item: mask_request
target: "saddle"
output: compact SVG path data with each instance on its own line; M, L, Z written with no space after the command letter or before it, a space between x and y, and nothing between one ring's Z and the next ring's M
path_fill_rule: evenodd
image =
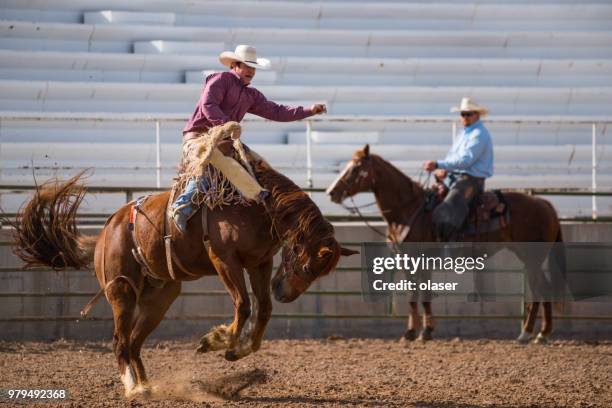
M493 232L506 227L510 220L509 206L503 193L499 190L485 191L473 199L470 206L468 216L460 233L470 235L475 235L479 233ZM449 191L448 187L443 182L438 182L433 184L427 195L426 199L425 210L431 212L440 203L444 200Z
M486 191L477 196L470 207L470 211L463 232L469 234L475 234L495 231L507 227L509 220L509 207L501 190L494 190L492 191Z
M172 187L166 207L161 227L162 238L164 242L167 270L171 280L177 280L175 269L179 271L184 275L198 277L199 275L193 273L184 265L176 254L174 248L174 241L173 236L177 234L178 230L174 223L172 215L172 203L174 203L176 197L181 191L181 183L175 182ZM142 267L145 273L147 282L154 287L162 287L165 283L166 277L157 275L147 261L139 244L139 239L136 227L136 219L138 215L145 215L142 211L142 207L149 196L144 196L130 203L130 215L128 228L131 232L134 249L131 251L135 259ZM199 203L187 219L191 219L200 209L203 234L202 241L207 253L209 242L207 219L208 207L205 203ZM239 162L242 163L240 152L236 150L236 147L230 139L219 140L216 146L224 155L232 157ZM245 152L250 152L247 146L241 145Z

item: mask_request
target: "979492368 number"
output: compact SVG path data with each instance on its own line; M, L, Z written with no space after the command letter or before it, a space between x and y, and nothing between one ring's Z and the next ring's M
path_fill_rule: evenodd
M7 389L3 390L0 390L0 400L51 400L66 399L68 394L66 390L62 389Z

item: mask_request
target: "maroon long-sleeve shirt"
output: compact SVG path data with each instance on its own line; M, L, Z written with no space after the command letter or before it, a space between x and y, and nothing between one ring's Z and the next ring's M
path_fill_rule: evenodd
M314 115L310 109L301 107L291 107L277 104L266 99L260 91L241 82L238 74L233 71L210 74L206 79L203 91L192 117L184 128L183 133L194 131L203 132L215 126L221 125L229 121L240 122L247 112L267 119L282 122L288 122L303 119Z

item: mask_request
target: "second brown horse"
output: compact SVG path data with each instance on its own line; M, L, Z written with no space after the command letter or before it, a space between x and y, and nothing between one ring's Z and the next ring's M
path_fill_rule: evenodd
M368 144L363 149L357 150L340 175L327 191L332 201L338 203L361 192L373 192L378 206L389 227L391 236L394 225L409 226L410 232L403 242L435 242L433 223L423 210L425 198L425 189L378 155L370 154ZM562 242L560 223L554 208L549 202L540 198L520 193L506 192L504 196L509 206L511 223L498 231L463 237L465 241L504 242ZM517 340L521 342L528 341L532 336L540 302L531 302L526 305L526 314L521 334ZM543 343L552 329L552 302L543 302L542 328L536 340ZM541 256L524 258L517 254L525 263L529 278L537 278L541 271L540 266L548 254L542 251ZM419 324L417 302L410 302L411 310L407 330L403 337L408 340L413 340ZM422 302L425 310L422 338L427 340L433 330L431 302Z

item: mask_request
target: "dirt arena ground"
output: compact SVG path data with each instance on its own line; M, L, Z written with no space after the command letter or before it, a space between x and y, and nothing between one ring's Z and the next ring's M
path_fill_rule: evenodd
M250 406L254 407L344 406L435 407L612 407L612 342L592 342L555 341L545 345L521 346L510 341L476 340L436 340L426 344L412 343L407 348L392 340L328 339L324 340L284 340L266 341L261 351L235 363L225 361L220 352L198 355L194 354L195 342L163 342L151 345L144 350L143 358L155 390L151 400L126 403L109 343L80 343L63 341L52 343L0 343L0 388L42 388L67 389L70 397L62 403L28 404L26 406L107 407L139 406L184 407Z

